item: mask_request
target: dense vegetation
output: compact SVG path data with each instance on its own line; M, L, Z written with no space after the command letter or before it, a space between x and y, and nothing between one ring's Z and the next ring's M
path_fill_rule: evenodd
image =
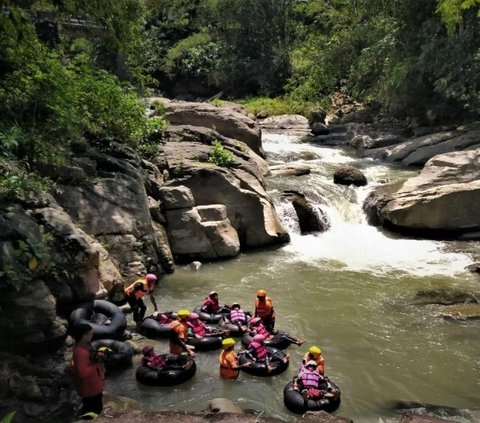
M27 176L40 164L67 161L71 142L94 142L101 147L118 140L148 151L149 134L163 127L163 121L147 121L140 98L153 88L164 94L209 97L220 93L222 98L251 98L246 102L256 108L264 107L280 112L303 111L315 105L327 104L331 93L339 92L393 114L437 121L477 117L480 111L480 79L479 0L123 0L25 0L5 2L0 14L0 157L1 163L0 194L19 193L24 185L43 183L41 179Z

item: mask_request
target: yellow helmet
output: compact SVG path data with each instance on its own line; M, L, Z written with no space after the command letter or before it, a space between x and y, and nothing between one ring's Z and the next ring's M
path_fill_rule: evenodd
M309 348L309 352L312 354L321 354L321 349L317 346L313 346Z
M266 296L266 291L263 289L259 289L257 292L257 296L264 297Z
M222 341L222 346L225 348L231 347L231 346L235 345L235 340L232 338L227 338Z
M177 316L180 317L188 317L190 315L190 311L186 309L182 309L178 311Z

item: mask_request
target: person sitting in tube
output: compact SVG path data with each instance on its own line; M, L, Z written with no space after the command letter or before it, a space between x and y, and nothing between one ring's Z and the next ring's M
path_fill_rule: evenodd
M254 359L256 363L265 364L268 372L271 372L273 369L269 362L268 351L264 343L265 339L264 335L255 335L250 343L247 348L246 354L253 359Z
M188 327L188 335L193 336L200 339L204 337L215 336L224 336L228 335L228 331L214 328L210 326L206 326L205 323L200 320L198 314L193 312L189 314L188 320L186 323Z
M239 330L243 331L244 332L248 330L247 321L248 321L248 317L238 302L235 302L231 304L230 314L229 315L229 319L231 323L238 326Z
M316 400L324 397L327 398L331 398L335 395L327 390L328 386L324 381L324 378L317 369L317 363L313 360L309 360L302 368L298 376L294 379L293 388L301 392L305 402L309 399L313 399Z
M175 318L172 311L166 312L154 311L151 317L159 323L162 324L168 324L172 322Z
M186 370L192 366L192 361L188 362L187 359L188 355L184 353L177 355L171 355L167 356L155 354L154 349L152 345L146 345L142 350L142 364L158 372L168 369L179 369L181 368Z
M226 305L221 306L219 303L219 299L218 294L216 291L211 291L205 299L201 308L201 311L211 314L218 314L229 310L229 307Z
M286 339L290 342L300 346L304 344L304 341L296 338L285 332L274 331L274 335L270 334L259 317L254 317L249 323L249 327L251 331L255 334L259 334L264 336L266 340L271 340L274 336Z

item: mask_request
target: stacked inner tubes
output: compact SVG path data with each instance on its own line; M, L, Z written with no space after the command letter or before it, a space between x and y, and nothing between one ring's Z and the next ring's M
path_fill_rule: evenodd
M328 412L333 412L339 407L341 400L341 395L340 390L337 385L330 381L326 387L333 396L334 397L324 397L317 399L309 399L305 401L301 393L293 388L293 382L289 382L284 388L283 395L285 407L293 413L303 414L307 411L318 411L322 410Z
M244 372L257 376L261 376L265 377L274 376L279 374L285 371L288 367L289 361L284 359L287 357L285 352L281 350L270 347L267 347L267 354L269 361L269 365L271 368L270 372L265 363L258 363L253 359L244 353L239 355L238 360L241 365L248 363L250 363L250 366L241 368Z
M136 378L140 383L151 386L171 386L183 383L192 378L196 371L196 364L194 360L189 357L186 363L191 363L189 368L185 369L181 367L172 367L157 371L144 365L139 366L136 371ZM168 354L162 354L167 360Z
M78 326L82 324L89 324L93 329L94 334L92 339L121 339L127 326L127 321L125 316L118 306L106 300L95 300L83 304L71 313L69 321L69 330L72 335L76 336Z

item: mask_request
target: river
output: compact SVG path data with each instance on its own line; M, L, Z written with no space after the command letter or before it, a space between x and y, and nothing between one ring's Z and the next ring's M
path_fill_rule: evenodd
M192 380L175 388L153 388L140 385L135 381L133 368L107 381L107 390L135 398L157 410L174 409L200 412L211 398L226 397L235 401L243 408L254 409L287 421L296 417L283 406L282 388L294 375L303 354L310 345L320 345L326 362L326 373L342 390L342 403L336 414L349 416L357 423L377 423L379 418L400 416L395 404L409 401L455 408L454 420L460 422L480 421L478 407L480 395L480 324L476 321L454 321L441 318L437 307L416 305L416 294L423 290L454 289L479 295L480 289L478 276L463 270L473 260L468 251L479 248L477 243L436 241L407 239L368 225L361 209L362 202L374 186L415 175L415 171L402 169L366 159L356 158L354 151L299 143L294 137L265 133L262 139L269 163L274 164L304 160L313 168L309 176L267 179L267 189L277 203L278 212L291 235L291 242L285 246L242 254L236 259L215 263L205 263L197 273L181 267L165 278L156 290L156 299L162 309L173 310L198 305L210 290L218 291L222 304L238 300L244 309L252 310L256 290L263 287L273 300L277 316L277 328L287 331L307 341L303 347L289 346L291 364L287 372L272 378L257 378L242 372L238 381L225 381L218 378L218 351L197 354L198 371ZM286 189L302 191L325 211L331 223L330 229L324 233L301 236L290 206L280 201L280 192ZM360 168L370 183L362 189L333 185L333 171L338 165L348 163ZM159 351L167 349L167 342L154 342Z

